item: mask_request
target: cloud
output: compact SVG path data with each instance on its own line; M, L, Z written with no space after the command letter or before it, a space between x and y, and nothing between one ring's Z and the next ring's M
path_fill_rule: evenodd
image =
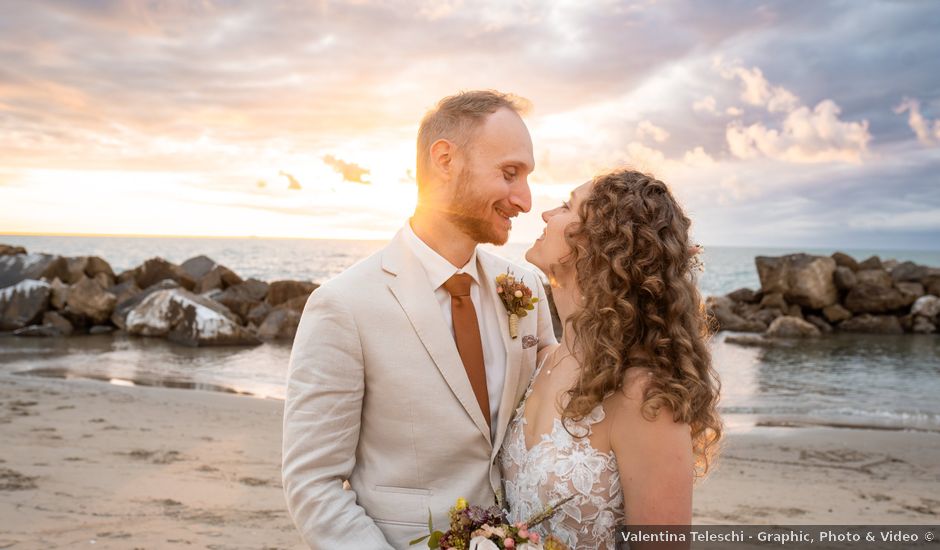
M685 152L683 156L683 161L686 165L701 167L711 166L715 164L715 159L706 152L704 150L702 146L698 146L693 149Z
M716 103L716 99L712 96L707 96L699 100L696 100L692 105L694 111L700 112L704 112L708 113L717 114Z
M770 84L759 67L743 68L737 61L728 65L718 58L712 63L724 79L738 79L741 84L741 99L751 105L763 107L770 113L785 113L780 129L769 128L763 121L746 125L739 119L727 124L725 135L731 154L740 159L751 159L761 156L796 163L844 162L859 163L867 152L871 138L868 121L850 122L840 120L841 108L831 99L823 99L812 109L802 104L796 94L781 86Z
M736 116L734 117L740 116L743 114L743 110L737 107L733 106L729 106L725 111L726 114L732 116Z
M780 86L772 86L764 76L760 68L756 67L749 69L736 65L726 66L719 65L719 72L726 79L732 79L736 77L740 80L742 87L740 98L747 103L751 105L766 107L769 112L790 112L800 104L798 97L789 90Z
M660 169L663 168L667 161L665 154L661 151L647 146L638 142L630 142L626 148L626 163L633 168L642 172L649 172L659 175Z
M758 197L761 193L759 188L755 186L742 183L739 179L737 175L731 175L721 180L719 187L721 191L718 200L718 204L723 205L740 202Z
M348 162L338 159L332 155L325 155L321 158L324 162L342 176L345 181L354 183L367 184L371 183L363 176L368 176L371 171L354 163Z
M669 132L662 128L655 125L648 120L642 120L637 127L636 135L638 139L643 139L648 136L652 138L655 141L661 143L666 141L669 137Z
M918 100L909 98L905 98L902 102L893 109L896 114L909 113L908 119L908 123L910 127L915 133L918 139L923 145L930 146L934 145L940 141L940 119L937 119L932 122L932 131L930 121L926 120L920 112L920 104Z
M748 159L761 155L774 159L799 163L844 162L859 163L866 152L871 136L868 130L868 121L844 122L839 120L840 108L831 100L822 100L812 111L804 105L789 113L783 121L781 130L770 129L760 122L745 126L739 121L729 124L726 131L726 138L732 154L739 158Z

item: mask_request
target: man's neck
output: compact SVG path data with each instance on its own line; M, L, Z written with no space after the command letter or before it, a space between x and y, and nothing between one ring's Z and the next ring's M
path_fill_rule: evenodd
M467 264L473 253L477 243L470 238L456 227L452 223L436 213L418 210L410 219L410 226L417 237L453 265L459 268Z

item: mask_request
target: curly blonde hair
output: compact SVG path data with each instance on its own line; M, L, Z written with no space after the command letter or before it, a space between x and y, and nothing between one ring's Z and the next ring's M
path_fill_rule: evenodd
M648 420L655 419L664 405L672 409L674 421L690 424L697 475L704 477L714 459L722 432L722 422L716 410L720 387L707 344L710 333L702 298L696 287L689 238L690 221L664 183L641 172L623 169L595 177L589 197L581 203L578 213L581 220L568 227L565 238L572 251L563 263L574 262L577 286L583 299L580 309L567 320L575 334L574 346L583 361L578 381L567 393L569 399L562 413L562 419L581 420L613 392L622 390L628 369L639 368L651 369L640 412Z

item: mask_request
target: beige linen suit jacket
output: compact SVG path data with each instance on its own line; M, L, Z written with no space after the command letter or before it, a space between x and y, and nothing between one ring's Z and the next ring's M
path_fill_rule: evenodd
M426 534L429 508L436 528L447 530L447 511L459 496L479 505L492 505L501 483L496 457L511 417L533 373L538 350L556 342L541 280L532 272L479 248L476 256L481 277L481 299L495 300L507 357L505 381L494 442L423 267L412 254L400 231L389 245L318 288L308 299L295 337L290 358L284 416L282 478L289 511L305 542L312 548L365 549L407 548L410 540ZM541 299L520 323L519 337L509 338L508 315L495 290L495 277L509 268Z

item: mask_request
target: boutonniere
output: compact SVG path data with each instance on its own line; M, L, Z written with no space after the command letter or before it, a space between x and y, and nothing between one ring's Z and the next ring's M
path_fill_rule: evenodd
M518 330L519 318L526 316L528 311L533 310L538 298L533 297L531 289L524 284L521 279L517 280L510 270L496 277L496 290L509 315L509 326L510 336L514 339L518 337Z

